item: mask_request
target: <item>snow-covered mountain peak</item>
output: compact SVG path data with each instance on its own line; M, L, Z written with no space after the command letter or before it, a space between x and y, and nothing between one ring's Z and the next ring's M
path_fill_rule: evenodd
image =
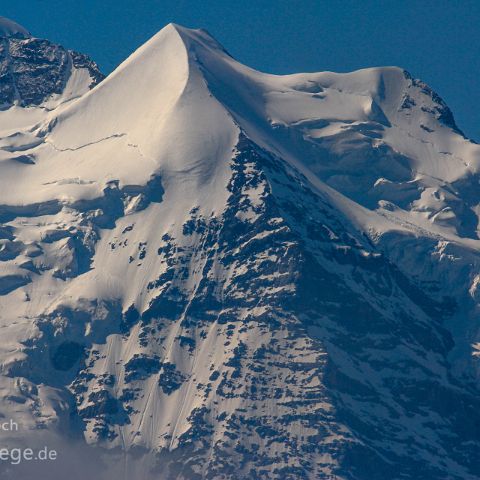
M0 37L6 37L27 38L31 36L29 31L17 23L5 17L0 16Z
M170 23L136 51L100 84L77 100L50 113L36 131L35 156L40 160L44 154L50 159L29 170L34 181L40 181L43 186L33 191L38 200L65 195L65 189L57 189L57 173L67 168L71 175L83 178L88 171L88 182L76 187L71 200L98 195L110 181L119 181L121 185L145 184L151 176L161 172L166 178L194 171L195 175L187 175L188 183L194 178L202 184L217 170L215 159L229 154L240 131L264 148L291 160L298 167L370 209L383 201L392 202L403 208L413 208L420 215L458 231L458 217L439 213L446 208L457 209L459 204L449 194L435 193L445 188L440 180L470 185L480 166L480 147L467 141L456 128L450 111L443 101L427 86L398 67L370 68L343 74L328 72L275 75L259 72L236 61L206 31L189 29ZM196 142L199 138L209 139L199 158ZM29 133L17 139L16 143L30 142ZM461 230L462 235L475 236L474 232ZM372 150L379 157L372 163ZM421 196L427 187L432 194ZM85 161L84 152L93 152ZM59 165L52 170L52 161Z
M370 68L343 74L328 72L275 75L259 72L236 61L207 33L170 24L144 44L101 83L89 84L91 69L69 69L79 58L58 46L36 39L4 38L3 62L30 73L19 85L15 76L8 77L0 137L0 416L16 418L31 432L75 435L121 455L122 478L149 478L145 471L158 465L152 478L275 479L351 478L356 480L453 478L459 480L478 478L479 413L478 380L480 244L479 148L461 136L445 103L426 86L398 67ZM37 52L47 59L54 52L53 73L35 83ZM57 72L72 72L68 96Z

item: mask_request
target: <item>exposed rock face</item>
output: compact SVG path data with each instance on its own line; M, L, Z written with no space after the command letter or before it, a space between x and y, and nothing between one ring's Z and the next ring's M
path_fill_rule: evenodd
M69 50L45 40L31 37L28 33L20 33L12 34L0 28L0 104L1 108L7 108L15 104L24 107L40 105L48 101L59 97L64 93L69 81L76 72L84 71L90 80L87 87L91 88L101 81L104 77L100 72L97 65L85 55Z

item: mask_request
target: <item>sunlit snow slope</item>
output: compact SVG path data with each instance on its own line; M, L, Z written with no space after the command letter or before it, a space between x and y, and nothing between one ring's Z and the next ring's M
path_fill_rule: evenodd
M397 67L374 68L341 75L328 72L277 76L261 73L239 64L206 32L169 24L102 81L95 64L60 47L38 44L22 27L2 19L0 142L0 413L32 429L28 437L52 435L67 443L73 438L123 457L116 465L127 478L190 479L476 479L480 474L479 320L480 282L479 253L480 147L463 136L446 104L426 85ZM24 52L49 47L59 56L48 79L51 89L28 101L12 68L19 48L23 64L35 69ZM30 93L39 90L26 78Z

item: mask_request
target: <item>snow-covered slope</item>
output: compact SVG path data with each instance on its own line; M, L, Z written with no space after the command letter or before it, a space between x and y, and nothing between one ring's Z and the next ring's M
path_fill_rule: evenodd
M129 478L209 478L474 479L480 475L478 460L480 438L478 286L480 282L478 224L480 147L464 138L445 103L424 84L397 67L373 68L347 74L318 73L277 76L260 73L238 63L207 33L170 24L91 90L72 94L53 106L28 107L19 102L0 113L3 131L0 143L0 331L0 413L15 418L41 440L48 433L64 439L79 438L123 458L114 464ZM31 40L20 28L20 39L3 34L6 42ZM11 24L3 22L3 32L16 32Z

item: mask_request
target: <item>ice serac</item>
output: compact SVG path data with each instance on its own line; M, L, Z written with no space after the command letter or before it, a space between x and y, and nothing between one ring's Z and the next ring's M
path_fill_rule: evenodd
M141 479L314 479L383 480L387 478L472 480L480 476L479 323L479 146L464 138L446 104L428 86L397 67L373 68L346 74L326 72L277 76L258 72L238 63L207 32L169 24L94 88L26 123L30 108L17 105L2 112L10 128L0 139L0 412L43 436L80 440L117 475Z

